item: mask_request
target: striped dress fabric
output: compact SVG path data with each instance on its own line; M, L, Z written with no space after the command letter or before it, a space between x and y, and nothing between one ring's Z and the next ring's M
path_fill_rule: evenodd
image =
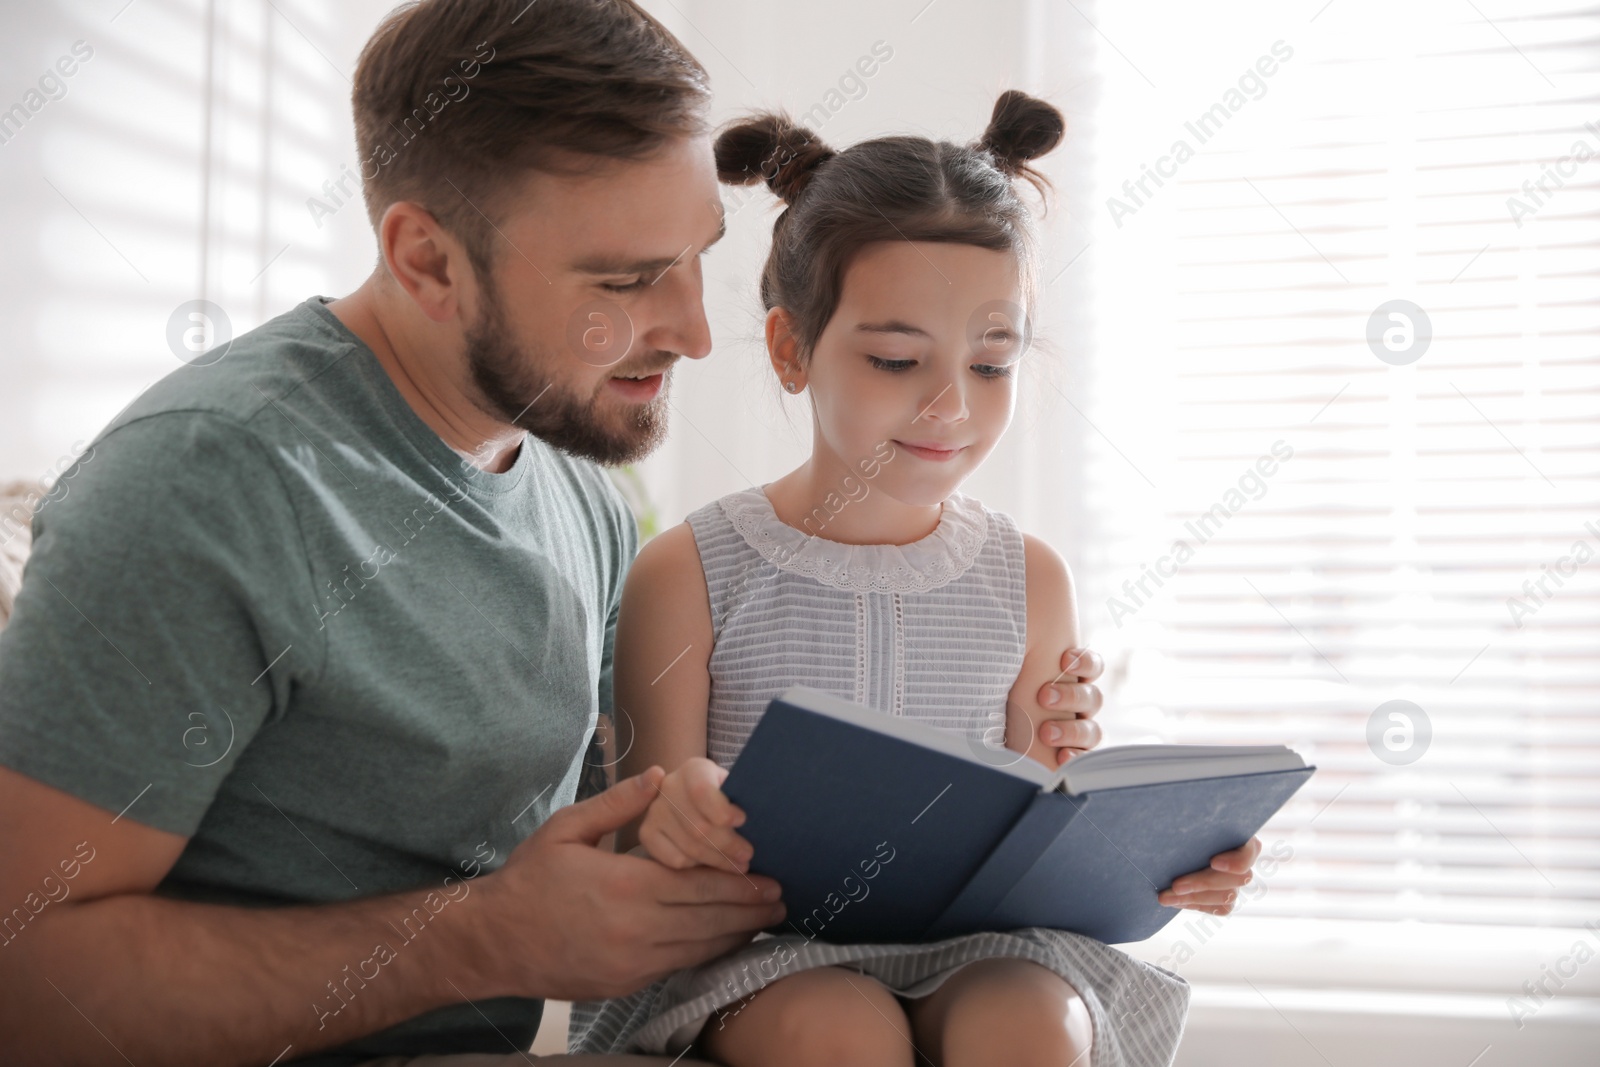
M715 500L688 515L709 591L715 642L709 663L708 755L721 766L731 766L770 700L792 684L804 684L894 715L903 715L993 746L1002 734L1007 698L1021 667L1027 640L1023 537L1011 517L959 492L946 499L935 531L908 545L849 545L825 539L827 512L813 513L815 535L780 521L761 485ZM876 978L902 997L924 997L967 962L994 957L1026 958L1054 971L1078 991L1094 1023L1092 1067L1143 1067L1171 1064L1184 1028L1190 989L1182 977L1081 935L1038 927L913 945L837 945L793 934L767 935L704 965L678 972L626 997L573 1004L568 1052L679 1054L723 1008L785 975L820 966L841 966Z

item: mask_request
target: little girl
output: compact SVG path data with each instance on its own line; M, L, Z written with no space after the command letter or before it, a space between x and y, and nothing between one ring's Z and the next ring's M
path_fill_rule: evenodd
M761 281L769 358L785 391L811 394L814 436L811 459L785 476L709 503L645 545L629 571L619 619L613 664L619 736L634 731L618 777L658 764L670 772L641 824L618 833L618 850L638 847L673 868L704 864L747 871L751 849L735 831L744 816L718 789L770 699L797 682L965 735L978 745L1004 732L1007 748L1055 768L1059 753L1040 745L1027 710L1042 685L1057 677L1060 650L1079 645L1071 577L1058 554L958 488L994 448L1012 417L1036 286L1035 233L1013 179L1042 180L1026 163L1055 147L1064 129L1058 110L1015 90L1001 95L984 136L970 147L907 136L873 139L837 153L779 115L762 114L724 131L714 144L720 179L738 185L763 180L786 204ZM916 945L831 945L795 933L764 935L720 959L677 973L631 996L573 1005L571 1052L692 1053L730 1067L1034 1064L1149 1067L1170 1063L1183 1028L1189 988L1181 977L1078 934L1035 927Z

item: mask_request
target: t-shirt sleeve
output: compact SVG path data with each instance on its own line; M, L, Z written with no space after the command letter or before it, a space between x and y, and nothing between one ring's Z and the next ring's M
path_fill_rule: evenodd
M620 603L620 592L612 598L605 630L598 689L598 711L600 715L614 718L613 669L615 638L619 615Z
M576 797L580 801L603 791L615 780L616 767L606 762L603 740L607 733L617 745L627 745L631 737L632 723L618 723L619 718L614 709L613 670L615 639L623 588L627 573L638 550L638 527L632 511L618 492L612 487L608 494L613 503L612 513L614 565L610 601L597 688L597 708L602 721L591 736L584 759L585 764ZM611 760L619 759L620 752L613 752Z
M609 497L612 503L614 563L611 584L609 610L604 640L598 691L598 710L601 715L614 717L613 702L613 665L615 636L623 590L627 574L639 550L639 537L637 521L626 501L615 487L610 486Z
M193 834L221 784L263 724L284 713L292 690L320 670L324 646L317 633L314 592L296 514L274 458L248 428L225 415L176 410L139 418L104 433L66 472L33 519L34 542L10 623L0 634L0 763L112 812L185 837Z

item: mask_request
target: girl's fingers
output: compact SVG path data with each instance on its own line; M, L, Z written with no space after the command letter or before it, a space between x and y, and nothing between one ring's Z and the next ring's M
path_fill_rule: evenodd
M1163 889L1158 898L1164 904L1189 904L1196 901L1206 904L1219 904L1223 897L1237 896L1239 889L1248 884L1245 878L1229 874L1230 881L1220 881L1190 889L1185 893L1181 893L1182 886L1172 889Z
M1158 902L1165 906L1189 908L1224 905L1232 905L1237 899L1237 891L1230 889L1217 889L1184 894L1177 894L1170 890L1164 891L1158 895Z
M1038 728L1039 738L1044 744L1052 746L1088 750L1097 746L1102 738L1102 729L1093 719L1059 718L1051 717L1041 722Z
M1238 873L1214 869L1208 869L1182 876L1174 882L1174 887L1178 890L1234 889L1249 883L1252 877L1252 872L1248 870Z
M694 859L684 853L661 828L654 825L646 825L641 827L639 838L652 858L663 865L678 870L687 869L698 865Z
M689 800L705 822L718 826L734 827L744 822L744 813L733 804L720 789L720 778L725 777L725 773L714 779L707 777L700 777L688 784Z
M731 828L709 824L688 812L674 812L672 832L674 841L680 849L703 865L742 872L746 870L751 851L750 846Z
M1253 878L1252 866L1260 850L1259 840L1253 837L1250 842L1236 850L1213 857L1212 866L1182 875L1175 879L1170 888L1181 892L1187 890L1235 889L1248 884Z
M1213 857L1211 862L1214 869L1237 873L1241 872L1248 873L1259 856L1262 846L1259 837L1253 836L1245 845Z
M661 797L672 820L687 827L699 826L708 830L732 824L733 820L727 815L717 816L714 807L699 789L684 785L681 781L673 783L674 787L663 790Z
M741 873L747 870L753 851L749 843L731 829L723 828L712 828L707 831L708 843L717 857L717 866L730 866Z
M1036 698L1040 706L1056 713L1074 714L1082 718L1091 718L1099 712L1103 704L1103 695L1098 687L1091 683L1074 681L1068 678L1045 683L1039 691Z
M727 828L712 826L697 822L680 820L673 829L675 843L686 853L703 865L743 871L749 849L747 845L741 848L737 836Z
M1100 677L1104 670L1104 659L1091 649L1065 649L1061 658L1060 665L1063 673L1073 676L1085 682L1092 682Z
M658 803L652 807L653 824L670 842L676 855L686 857L690 863L743 873L747 868L752 851L749 845L733 828L745 822L745 814L721 792L720 784L728 772L710 760L699 758L687 761L663 780Z

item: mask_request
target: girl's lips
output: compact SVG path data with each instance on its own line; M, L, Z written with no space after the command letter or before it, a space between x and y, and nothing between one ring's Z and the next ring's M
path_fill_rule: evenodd
M938 462L948 461L964 450L966 446L960 448L941 450L921 447L894 439L893 443L905 449L912 454L920 458Z

